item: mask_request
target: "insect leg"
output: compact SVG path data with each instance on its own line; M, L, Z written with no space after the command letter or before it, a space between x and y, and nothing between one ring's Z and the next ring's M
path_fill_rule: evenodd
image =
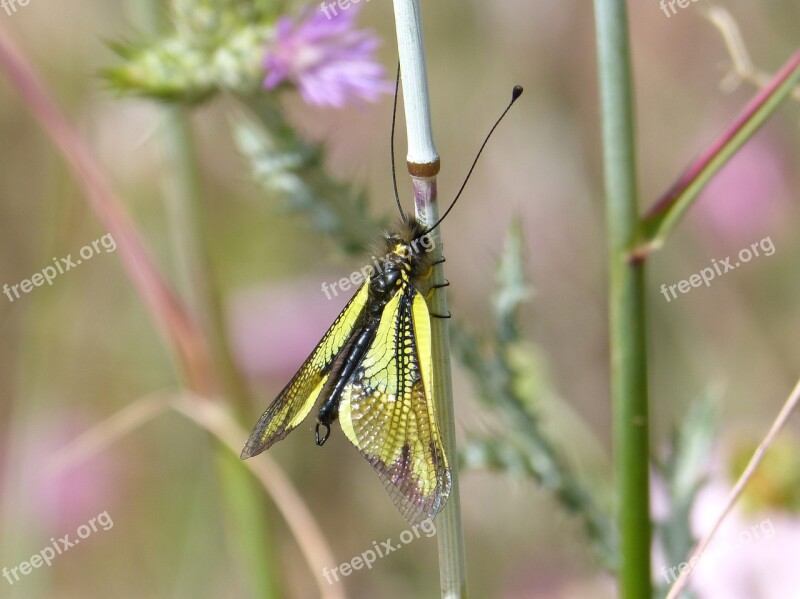
M318 422L315 427L316 443L318 446L322 446L327 440L330 434L330 430L331 430L329 425L325 423ZM320 426L325 426L325 431L324 435L321 439L320 434Z
M426 299L430 299L436 289L444 288L449 286L450 284L448 280L445 280L443 283L432 285L429 289L425 295Z
M320 446L327 440L330 433L330 424L337 420L341 395L351 376L361 362L377 331L377 322L370 322L351 335L331 369L326 387L322 390L321 395L327 398L319 409L316 430L316 444ZM325 435L321 439L319 429L320 425L326 428Z

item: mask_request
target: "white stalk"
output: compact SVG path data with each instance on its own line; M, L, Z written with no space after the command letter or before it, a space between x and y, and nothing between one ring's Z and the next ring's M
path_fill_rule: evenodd
M394 0L399 55L401 68L404 107L407 126L408 149L407 164L413 183L416 217L421 223L430 224L438 221L436 176L439 170L439 157L433 142L424 47L419 0ZM436 519L441 595L443 599L464 599L466 595L466 576L458 474L458 456L455 441L455 422L453 405L448 327L446 319L432 318L431 328L432 342L433 387L442 442L451 467L452 485L448 501ZM429 302L430 313L444 315L448 313L446 297L443 289L437 289ZM435 242L434 259L440 258L442 253L440 227L433 232ZM434 284L444 282L442 264L436 267L432 280Z
M438 164L439 156L435 148L432 134L426 65L419 0L395 0L394 7L396 22L399 58L401 68L403 96L408 142L407 162L421 165L430 164Z

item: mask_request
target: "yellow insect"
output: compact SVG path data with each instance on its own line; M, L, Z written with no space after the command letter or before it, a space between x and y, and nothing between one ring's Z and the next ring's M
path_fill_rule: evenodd
M397 198L401 216L396 226L382 236L383 258L342 311L295 375L263 414L246 442L240 458L246 459L261 453L301 424L318 402L316 444L322 446L329 437L332 423L338 419L345 435L377 472L397 508L406 520L413 523L434 517L443 507L451 490L450 464L444 449L436 415L431 352L431 316L449 317L430 313L425 300L432 291L447 284L434 285L430 282L434 266L443 260L434 261L432 232L449 212L464 189L466 181L442 218L431 227L426 227L414 218L405 216ZM473 163L473 169L489 137L523 90L516 86L508 107L489 133Z
M385 235L385 257L343 310L307 360L257 423L242 453L243 458L252 457L284 437L304 420L318 401L322 401L317 418L317 444L322 445L328 438L331 424L338 418L343 432L375 469L402 515L409 521L418 521L436 514L447 499L451 485L450 471L437 424L432 383L430 315L420 289L429 289L428 281L433 267L424 228L414 219L403 219L395 230Z

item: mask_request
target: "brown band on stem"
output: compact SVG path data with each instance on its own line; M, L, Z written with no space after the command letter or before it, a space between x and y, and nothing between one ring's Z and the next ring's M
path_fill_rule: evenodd
M416 163L408 161L407 164L409 174L413 177L434 177L440 172L440 159L437 157L434 162L428 163Z

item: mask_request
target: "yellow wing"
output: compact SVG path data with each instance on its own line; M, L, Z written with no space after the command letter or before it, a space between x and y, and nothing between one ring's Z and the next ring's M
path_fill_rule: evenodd
M339 420L344 433L376 470L397 508L406 520L413 523L435 516L445 504L451 488L451 475L437 424L432 385L430 317L424 299L411 284L405 283L385 307L376 335L363 360L344 389L339 409Z
M368 297L368 284L363 284L359 290L341 312L314 350L291 380L263 414L250 435L241 454L242 459L252 457L262 452L284 437L305 419L313 407L327 381L332 364L356 326L363 318L363 310Z

